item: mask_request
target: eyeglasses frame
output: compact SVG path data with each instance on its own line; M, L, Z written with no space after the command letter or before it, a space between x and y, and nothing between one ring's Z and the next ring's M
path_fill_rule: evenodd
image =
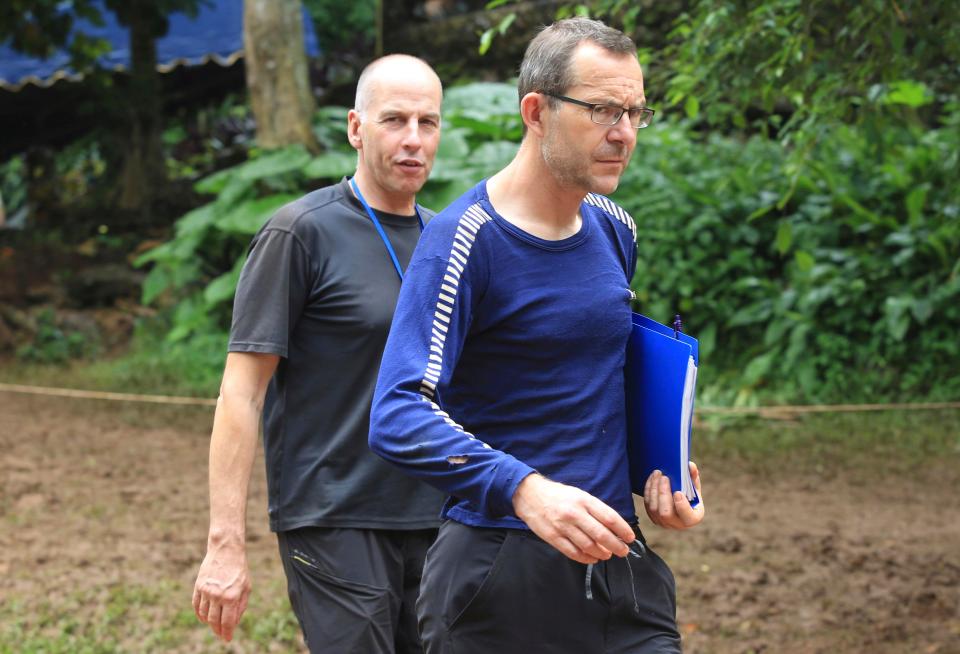
M563 95L545 91L539 91L541 94L569 103L589 108L591 121L599 125L608 126L613 126L620 122L625 112L628 116L629 123L629 112L632 108L606 103L590 103ZM607 123L599 122L593 118L596 107L604 107L621 110L620 111L613 123ZM634 125L630 122L632 128L639 130L649 126L656 112L654 109L645 106L639 108L642 113L640 114L641 118L639 125ZM648 116L646 122L641 119L644 115Z

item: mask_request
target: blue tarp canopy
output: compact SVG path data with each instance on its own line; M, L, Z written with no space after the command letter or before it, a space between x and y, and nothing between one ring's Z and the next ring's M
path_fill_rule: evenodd
M180 65L198 65L213 61L224 66L232 65L243 53L243 0L211 0L200 4L196 18L192 18L182 13L174 13L169 16L169 29L167 35L157 40L158 70L166 72ZM61 79L77 80L83 77L70 68L70 58L66 50L58 50L47 59L35 58L16 52L7 45L0 43L0 88L16 91L28 84L48 86ZM108 40L112 47L111 51L97 61L104 68L120 71L128 69L130 64L129 35L128 29L118 23L113 13L101 6L104 26L97 26L85 20L75 20L73 31ZM312 57L319 55L319 47L309 16L305 12L303 20L307 55Z

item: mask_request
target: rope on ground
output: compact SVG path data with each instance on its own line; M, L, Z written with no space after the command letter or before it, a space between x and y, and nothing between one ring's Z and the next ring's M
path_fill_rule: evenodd
M0 383L0 391L29 394L35 395L118 401L139 402L178 405L192 405L215 406L218 401L209 398L183 397L142 394L135 394L62 388L57 388L14 384Z
M895 410L902 411L914 411L960 409L960 402L939 402L937 403L901 403L879 404L843 404L821 405L775 405L746 407L700 407L695 409L695 413L703 415L742 416L756 415L762 417L783 419L798 414L822 413L866 412Z
M891 410L910 411L960 409L960 402L940 402L936 403L850 404L820 405L779 405L744 407L697 407L695 413L703 415L738 416L757 415L761 417L783 418L794 414L887 411ZM216 406L217 400L209 398L185 397L123 393L0 383L0 391L38 395L91 399L183 405Z

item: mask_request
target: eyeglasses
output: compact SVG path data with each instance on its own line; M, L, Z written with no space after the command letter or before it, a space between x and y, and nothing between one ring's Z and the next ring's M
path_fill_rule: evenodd
M646 107L625 107L602 103L590 103L550 92L539 91L543 94L565 102L571 103L591 109L591 119L594 123L607 126L616 125L626 111L631 125L636 129L646 128L651 122L656 111Z

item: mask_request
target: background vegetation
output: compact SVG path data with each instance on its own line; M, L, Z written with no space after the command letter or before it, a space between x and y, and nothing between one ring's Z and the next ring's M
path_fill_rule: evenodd
M762 3L703 1L690 4L599 0L579 5L559 5L555 15L594 14L634 34L640 44L650 104L659 110L654 125L640 133L635 158L613 198L632 213L639 227L639 263L634 282L638 309L667 323L678 311L690 332L700 336L704 355L703 400L705 404L944 399L959 397L960 267L960 103L957 94L960 11L953 3L766 1ZM100 365L97 379L122 379L134 385L143 370L185 392L211 393L221 365L233 294L249 239L275 209L299 195L352 173L356 158L344 137L346 108L328 104L316 113L313 130L325 150L317 157L298 145L265 152L252 144L246 107L236 102L208 114L200 144L189 157L177 156L177 145L201 132L191 116L166 130L171 177L191 181L198 206L175 221L170 239L133 259L144 273L141 301L157 313L141 323L127 358ZM513 84L472 82L448 87L444 107L444 133L433 176L418 200L437 209L510 160L521 135ZM486 32L469 35L479 49L496 51L519 33L513 8L527 10L525 3L494 0ZM354 46L374 40L375 6L362 3L336 20L355 26ZM78 178L88 179L103 170L93 146L74 156ZM329 32L335 22L329 2L305 2L319 27ZM0 172L14 199L25 163L15 156ZM95 351L67 334L56 346L57 359ZM39 342L22 351L22 358L42 362L46 348ZM227 141L235 164L224 168L215 154ZM233 139L212 138L230 125ZM164 341L164 356L155 354L158 337ZM325 36L348 49L343 36Z

